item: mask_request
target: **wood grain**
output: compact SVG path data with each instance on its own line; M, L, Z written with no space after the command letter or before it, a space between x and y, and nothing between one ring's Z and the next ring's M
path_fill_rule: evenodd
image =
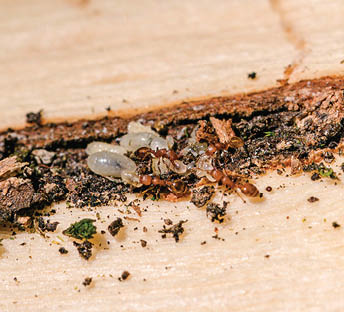
M44 109L45 118L54 120L104 114L107 106L119 113L150 108L189 98L254 91L278 85L278 78L292 81L329 74L344 74L344 65L339 62L344 58L343 1L290 0L268 1L247 0L131 1L1 0L0 5L0 89L1 127L24 125L26 112ZM332 221L342 222L342 182L335 187L329 182L313 183L307 175L288 179L272 173L256 181L262 191L270 184L274 190L261 202L244 204L235 196L230 196L229 220L223 225L216 225L224 241L214 239L214 225L206 218L204 210L185 203L145 202L140 205L147 208L139 222L126 220L126 229L117 240L107 234L97 236L98 247L93 258L88 262L80 258L70 240L61 234L62 230L80 217L95 217L99 211L98 230L104 229L125 207L104 207L96 211L69 209L63 204L56 206L57 214L50 219L61 222L56 233L43 238L38 234L19 233L14 240L5 239L0 250L0 277L0 311L137 311L215 311L341 311L344 305L341 295L344 289L342 228L332 229ZM166 216L174 221L188 219L185 235L177 245L172 238L163 240L158 232ZM124 282L117 280L124 269L131 273L130 279ZM81 286L86 276L94 278L91 287ZM255 80L247 80L247 74L255 70L259 77ZM320 202L310 204L306 199L311 196L319 196ZM1 228L1 238L8 238L11 232L6 228ZM57 250L64 245L70 252L62 257ZM147 248L141 248L140 239L148 240ZM148 232L143 234L142 227L148 227ZM137 217L134 211L127 216ZM285 71L290 63L293 69Z

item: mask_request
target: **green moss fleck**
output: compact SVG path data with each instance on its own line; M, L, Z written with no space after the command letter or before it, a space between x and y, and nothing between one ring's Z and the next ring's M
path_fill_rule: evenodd
M92 238L95 233L96 235L96 228L93 224L96 220L85 218L78 222L76 222L70 225L70 227L63 231L64 235L79 239L88 239Z

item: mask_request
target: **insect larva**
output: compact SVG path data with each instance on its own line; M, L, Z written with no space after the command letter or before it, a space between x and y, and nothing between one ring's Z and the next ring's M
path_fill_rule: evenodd
M94 142L88 144L86 149L86 153L89 155L99 152L105 151L115 153L122 154L122 155L126 153L127 151L126 149L118 145L111 144L103 142L98 141L94 141Z
M149 147L153 149L153 150L160 149L168 149L167 145L166 140L163 139L151 133L146 132L142 132L140 133L133 133L127 134L122 137L120 141L120 145L124 148L129 151L135 151L140 148L143 147Z
M121 177L121 172L125 170L131 172L135 172L136 168L136 163L129 158L123 155L106 151L101 151L103 152L98 152L94 153L88 157L87 162L88 166L90 170L97 174L104 176Z

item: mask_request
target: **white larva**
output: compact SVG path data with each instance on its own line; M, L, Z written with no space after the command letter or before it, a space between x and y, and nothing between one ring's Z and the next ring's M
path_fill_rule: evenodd
M120 140L120 146L121 146L129 151L135 151L140 148L143 147L149 147L155 150L158 148L160 149L167 148L167 144L165 140L151 133L146 132L142 132L140 133L132 133L124 135Z
M94 141L94 142L88 144L86 149L86 153L89 155L93 154L97 152L107 151L109 152L121 154L123 155L124 154L128 151L127 150L121 146L98 141Z
M87 159L87 164L91 171L102 176L121 177L121 173L125 170L131 172L135 172L136 168L136 163L129 158L123 155L106 151L97 152L90 155Z
M141 133L146 132L151 133L157 136L159 135L155 132L155 131L150 128L152 127L142 125L141 123L133 121L129 122L127 129L128 130L128 134L137 133Z
M131 122L128 126L128 134L124 135L120 140L120 145L115 145L97 141L88 144L85 152L89 155L87 162L89 169L95 173L105 177L121 178L125 182L137 186L142 185L136 172L136 163L124 155L128 151L135 151L142 147L148 147L153 150L164 149L169 149L169 147L166 140L162 138L156 133L148 127L136 122ZM170 140L169 145L175 143Z
M153 139L150 145L150 148L155 151L163 149L169 149L168 146L167 141L164 139L160 137L157 137Z

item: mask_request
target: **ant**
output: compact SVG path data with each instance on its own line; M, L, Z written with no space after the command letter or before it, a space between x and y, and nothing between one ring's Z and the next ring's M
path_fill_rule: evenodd
M139 158L144 159L148 157L149 155L153 155L153 156L158 158L162 157L167 158L172 162L179 159L178 155L172 150L160 149L159 149L155 151L147 147L140 147L135 153Z
M256 186L255 187L252 183L246 182L238 182L232 180L236 180L231 176L227 175L224 170L222 171L218 169L215 169L211 170L210 175L215 179L217 183L224 185L230 188L231 189L239 188L242 193L247 196L252 197L256 197L261 196L260 192L259 191Z
M232 189L239 188L244 195L251 197L257 197L262 195L256 187L252 183L246 182L239 182L234 181L233 176L226 174L225 170L222 171L218 169L212 169L210 175L215 179L217 183L224 185ZM228 146L219 142L209 145L206 154L211 156L220 150L226 149ZM237 137L233 137L231 143L230 141L229 147L237 148L243 145L243 141Z
M180 196L185 195L188 191L186 184L180 180L172 181L164 180L158 177L153 177L149 175L142 175L138 178L140 179L140 183L146 186L150 186L151 185L163 187L165 186L174 194L178 196Z
M252 184L248 182L235 181L232 176L225 173L225 170L213 169L209 174L214 178L216 182L232 189L239 188L242 193L247 196L252 197L257 197L261 195L258 189ZM153 177L149 175L143 175L139 177L140 183L147 186L152 185L166 186L170 190L176 195L180 196L186 194L188 190L186 184L180 180L171 182L172 181L164 180L158 177ZM155 151L151 149L146 147L142 147L135 152L136 156L141 157L139 158L144 159L152 155L156 157L161 157L168 158L172 163L179 158L175 151L163 149ZM221 143L218 144L218 146L214 145L210 145L207 152L211 155L215 153L219 149L223 147Z

